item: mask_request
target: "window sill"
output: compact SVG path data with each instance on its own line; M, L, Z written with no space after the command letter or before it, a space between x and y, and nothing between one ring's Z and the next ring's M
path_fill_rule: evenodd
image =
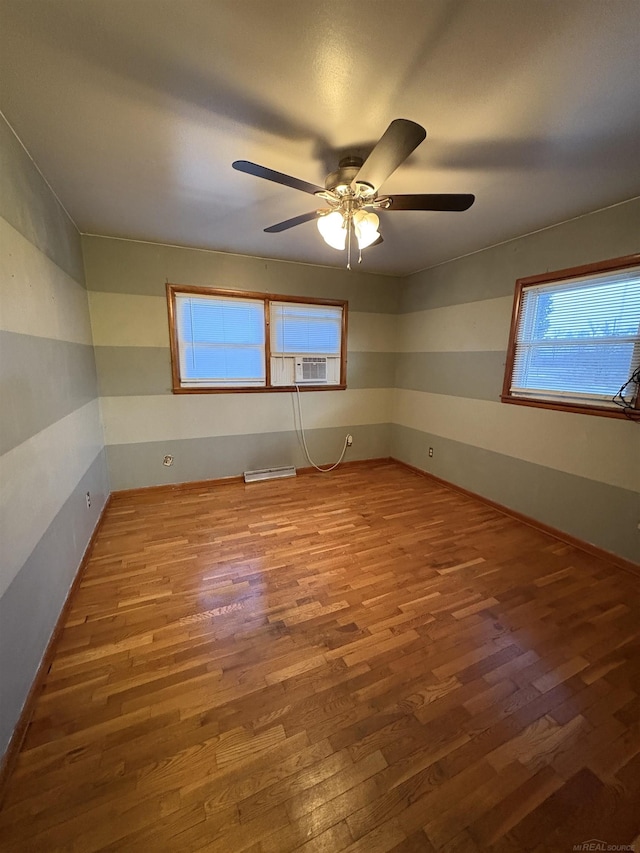
M171 393L178 394L234 394L286 392L292 392L296 391L296 385L290 386L280 386L258 387L254 386L240 387L210 388L174 387ZM298 386L301 392L312 391L340 391L348 389L345 384L317 385L305 384Z
M608 408L585 404L572 404L555 401L548 401L522 397L514 397L502 394L500 400L504 403L582 414L611 418L630 420L636 420L640 419L640 409L633 409L633 415L626 414L622 408Z

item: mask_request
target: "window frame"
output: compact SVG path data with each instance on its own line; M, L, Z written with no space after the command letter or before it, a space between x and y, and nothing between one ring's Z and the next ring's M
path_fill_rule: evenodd
M231 289L175 284L167 282L166 286L170 347L172 383L172 394L253 393L292 392L298 387L300 391L330 391L347 390L347 364L348 300L327 299ZM233 298L261 301L263 305L265 332L264 356L265 360L265 386L184 387L181 383L178 334L176 319L176 302L175 297L179 294ZM273 385L271 383L271 336L270 331L271 321L270 306L272 302L338 307L342 309L342 316L340 350L340 378L338 384Z
M556 400L546 400L535 397L515 396L510 391L512 380L517 341L517 335L523 291L529 287L536 285L556 283L586 275L602 272L611 272L640 265L640 254L633 254L590 264L548 272L516 280L508 347L507 352L501 401L504 403L612 418L625 419L631 417L622 407L608 407L596 404L578 403ZM637 393L632 410L631 418L636 419L636 411L640 417L640 393Z

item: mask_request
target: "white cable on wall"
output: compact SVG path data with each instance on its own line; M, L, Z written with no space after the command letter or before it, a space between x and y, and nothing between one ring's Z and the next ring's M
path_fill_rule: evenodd
M327 473L335 469L342 461L345 455L348 444L349 435L345 436L344 445L340 456L337 462L328 468L323 468L319 466L311 459L306 442L299 386L296 383L297 400L302 442L306 458L310 465L320 472Z

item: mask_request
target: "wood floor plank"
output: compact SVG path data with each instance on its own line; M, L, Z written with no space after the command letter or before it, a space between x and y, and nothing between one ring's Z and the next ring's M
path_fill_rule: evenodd
M39 850L192 853L342 853L504 853L561 851L594 837L621 846L640 835L640 579L391 462L277 481L114 496L82 580L77 588L0 811L0 852Z

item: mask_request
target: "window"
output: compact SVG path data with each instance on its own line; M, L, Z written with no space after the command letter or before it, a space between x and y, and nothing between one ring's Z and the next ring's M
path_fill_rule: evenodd
M347 303L343 301L319 300L167 284L167 291L174 393L281 390L297 386L307 389L342 389L346 387L346 344Z
M502 401L615 416L640 416L638 393L638 371L640 367L640 254L600 263L519 280L516 285L514 308Z
M201 296L176 293L175 304L180 377L182 386L195 388L215 385L220 387L229 386L240 387L263 386L265 382L265 327L262 301L233 298L225 296Z
M321 381L330 385L339 384L340 378L343 307L339 306L297 303L271 302L270 307L272 385L313 384Z

